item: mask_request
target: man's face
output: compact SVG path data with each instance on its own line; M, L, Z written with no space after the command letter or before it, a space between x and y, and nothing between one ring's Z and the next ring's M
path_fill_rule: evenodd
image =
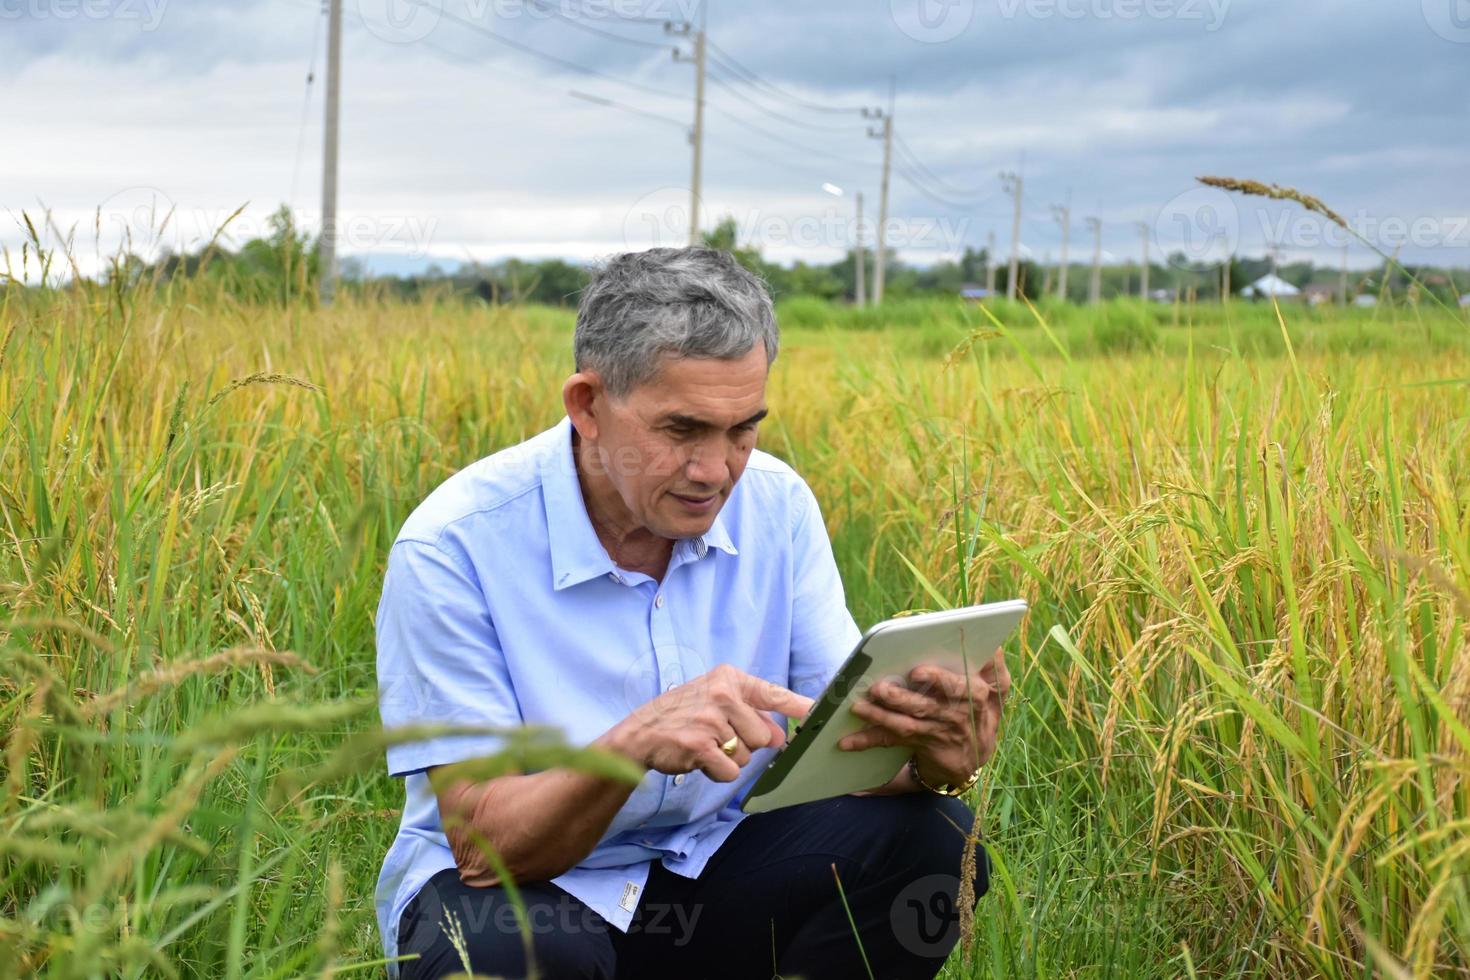
M758 342L747 355L734 360L664 357L658 374L620 400L608 399L600 418L596 448L598 457L633 520L658 536L672 539L697 536L707 532L740 476L756 443L758 422L766 415L765 388L768 366L764 346Z

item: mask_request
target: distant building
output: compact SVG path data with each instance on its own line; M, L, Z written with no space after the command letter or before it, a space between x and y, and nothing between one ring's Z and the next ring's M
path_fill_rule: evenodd
M992 297L992 291L980 286L963 286L960 291L961 298L971 302L980 302Z
M1378 299L1376 295L1369 293L1363 293L1358 295L1354 299L1354 305L1361 307L1374 307L1378 305Z
M1149 294L1149 298L1152 302L1170 304L1174 302L1176 298L1175 290L1160 288L1151 290Z
M1470 294L1466 294L1461 296L1459 301L1459 305L1464 308L1470 308Z
M1267 274L1244 288L1239 292L1243 297L1255 299L1264 297L1293 298L1299 296L1301 291L1290 283L1273 274Z
M1336 287L1320 283L1312 283L1303 288L1302 296L1309 305L1315 306L1335 303L1338 299L1338 291Z

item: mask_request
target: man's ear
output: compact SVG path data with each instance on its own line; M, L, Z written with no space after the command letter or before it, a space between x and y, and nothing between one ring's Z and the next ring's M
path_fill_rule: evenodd
M562 393L565 411L579 435L584 439L596 440L599 434L599 414L605 403L603 384L599 375L594 371L577 371L564 382Z

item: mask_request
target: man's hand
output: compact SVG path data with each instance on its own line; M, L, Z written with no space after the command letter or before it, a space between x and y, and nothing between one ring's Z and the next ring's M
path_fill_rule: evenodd
M812 699L724 664L645 703L594 743L618 751L644 766L671 775L699 770L718 783L735 781L754 750L768 746L779 747L786 743L785 728L767 713L773 711L788 717L804 718L813 704ZM733 735L740 741L733 755L726 755L719 746Z
M968 676L934 666L920 665L909 672L909 687L886 680L875 682L851 710L869 725L837 742L840 749L855 751L873 747L902 745L912 748L921 775L930 785L962 783L995 752L1002 701L1012 685L1002 650L997 649L992 659Z

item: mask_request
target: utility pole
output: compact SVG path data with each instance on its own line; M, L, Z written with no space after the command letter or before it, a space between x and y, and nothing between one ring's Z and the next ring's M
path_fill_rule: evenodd
M873 301L876 306L883 302L886 267L886 228L888 220L890 175L896 79L890 78L890 103L886 112L882 109L864 109L862 115L866 118L877 118L883 121L880 129L868 128L868 137L883 140L883 168L880 189L880 208L876 239Z
M856 208L857 212L855 238L855 304L861 309L866 303L865 269L866 261L863 240L863 193L859 190L856 194Z
M1001 174L1001 179L1006 192L1014 197L1014 210L1011 248L1009 264L1007 290L1007 300L1016 299L1019 268L1019 242L1022 212L1023 190L1023 177L1016 173L1007 172Z
M1149 264L1150 260L1149 256L1150 230L1148 224L1140 221L1137 225L1142 237L1142 261L1140 287L1140 296L1146 303L1149 298L1149 275L1150 271Z
M705 96L706 56L706 5L702 3L699 12L699 22L697 30L690 23L666 24L665 29L670 32L686 36L693 32L693 61L695 69L695 99L693 127L690 134L692 150L692 168L690 193L689 242L691 246L697 245L699 240L699 211L702 177L702 145ZM686 60L680 49L674 48L674 60L679 61Z
M1052 211L1062 230L1061 255L1059 271L1058 298L1064 302L1067 300L1067 287L1069 256L1070 218L1070 204L1065 205L1053 206Z
M319 300L324 307L331 304L335 294L338 269L336 251L337 225L337 196L342 0L328 0L328 45L325 99L322 222L319 240Z
M985 268L986 280L985 286L988 299L993 299L995 292L995 273L996 237L994 231L989 231L987 238L986 264Z
M1101 220L1095 217L1088 217L1086 221L1088 228L1094 233L1094 248L1089 286L1089 304L1094 305L1098 304L1101 299L1102 229Z
M1342 250L1339 291L1340 295L1340 301L1345 307L1348 303L1348 261L1349 247L1347 243L1344 243Z

